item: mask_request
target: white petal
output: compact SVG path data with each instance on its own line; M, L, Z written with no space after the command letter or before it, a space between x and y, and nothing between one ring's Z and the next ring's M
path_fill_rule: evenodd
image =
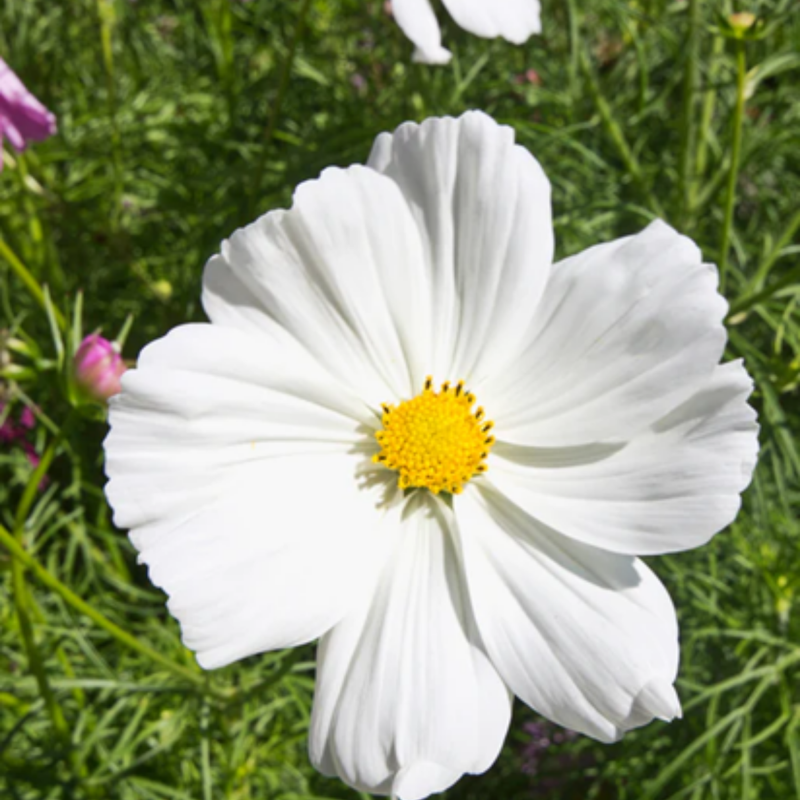
M626 445L601 445L547 450L498 444L492 452L491 480L499 490L537 519L576 539L617 552L644 555L678 551L702 545L734 519L740 506L740 494L750 481L758 449L756 414L746 403L753 385L740 361L719 366L701 390Z
M276 327L299 342L336 377L375 409L383 402L415 393L424 375L428 337L430 291L419 234L402 195L393 182L363 167L326 170L319 179L299 185L291 211L269 213L223 242L222 255L212 258L205 269L203 303L212 322L273 333Z
M606 440L624 440L656 421L700 389L720 360L726 336L722 322L727 306L716 290L717 275L715 267L702 264L698 247L659 220L637 235L594 247L555 266L526 342L524 354L513 368L493 381L486 395L478 395L497 427L497 438L508 442L542 447L580 445Z
M414 800L445 789L466 772L478 773L487 769L497 757L509 724L510 695L475 639L473 622L448 527L449 510L429 495L418 493L407 505L395 532L394 547L377 582L371 602L339 623L322 641L319 650L317 687L312 718L310 748L312 761L324 774L335 774L357 789Z
M205 668L220 666L250 654L309 641L324 633L344 615L370 570L381 514L376 508L380 486L364 487L363 423L348 415L364 408L340 392L320 368L297 375L275 350L241 332L207 325L181 327L143 352L139 368L125 373L122 393L111 401L106 470L111 480L106 488L118 525L128 529L153 582L169 593L169 609L181 624L184 640Z
M540 11L540 4L538 0L443 0L446 7L459 26L476 35L487 38L501 37L514 44L523 44L532 34L541 32Z
M429 0L392 0L392 12L400 28L415 46L414 61L431 64L441 64L448 63L451 57L451 53L441 46L441 32L432 7Z
M554 722L604 741L614 741L631 728L640 726L657 717L668 721L681 713L673 687L678 665L677 625L674 610L666 590L644 563L634 558L609 553L572 540L535 522L491 487L475 483L455 501L470 596L483 643L506 684L529 706Z
M368 164L397 182L407 200L421 232L432 283L434 317L431 328L431 372L436 380L467 380L473 390L489 374L498 373L516 354L548 279L553 250L549 183L538 163L527 150L515 145L513 129L498 124L481 112L468 112L458 119L428 119L420 125L406 122L393 133L377 137Z

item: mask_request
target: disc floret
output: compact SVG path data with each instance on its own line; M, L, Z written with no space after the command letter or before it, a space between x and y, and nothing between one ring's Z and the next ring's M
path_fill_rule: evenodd
M443 383L438 392L433 390L432 378L428 377L420 394L397 405L383 404L382 429L375 434L381 449L372 460L399 473L398 484L401 489L414 488L427 488L436 495L442 491L459 494L469 480L487 470L486 459L496 439L490 433L494 423L485 419L483 407L472 410L476 400L473 394L465 390L463 380L453 386L450 382Z

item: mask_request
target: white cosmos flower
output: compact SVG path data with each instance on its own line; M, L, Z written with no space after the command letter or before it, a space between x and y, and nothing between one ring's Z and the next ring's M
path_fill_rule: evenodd
M457 24L469 32L484 38L500 37L514 44L522 44L533 34L541 32L539 0L443 0L445 6ZM430 0L392 0L392 12L399 26L415 46L414 61L432 64L448 63L452 53L441 45L441 32Z
M513 131L474 111L457 119L431 119L378 137L367 165L331 170L297 188L291 210L271 212L233 235L205 268L202 302L212 323L183 325L146 348L111 402L107 489L118 526L126 528L203 668L216 668L247 656L321 639L310 745L314 765L361 790L413 800L446 789L464 773L484 772L498 755L508 727L512 695L559 724L609 743L631 728L681 714L673 684L678 666L678 634L673 604L659 580L638 557L700 546L734 518L757 455L755 414L745 402L752 385L740 361L719 365L726 338L716 272L691 241L662 223L554 264L549 182L531 153L514 144Z

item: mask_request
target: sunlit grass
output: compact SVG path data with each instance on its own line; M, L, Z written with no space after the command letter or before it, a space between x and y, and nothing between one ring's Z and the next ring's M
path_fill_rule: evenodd
M512 733L497 765L483 777L462 780L448 797L482 798L783 800L800 796L800 633L795 606L800 589L798 399L800 367L800 211L800 20L788 0L754 0L747 9L766 17L761 39L745 42L740 164L731 182L737 99L737 42L721 35L721 21L734 7L709 0L545 0L544 35L522 48L471 38L452 25L445 35L456 56L448 68L412 66L410 46L376 0L312 0L298 28L302 2L200 0L5 0L0 9L0 52L59 118L59 136L7 161L0 184L0 325L23 344L9 351L2 389L14 404L35 403L42 412L32 440L40 454L53 450L48 482L42 486L19 448L0 451L0 522L36 560L13 595L22 603L33 641L27 643L12 596L12 562L0 544L0 798L182 798L186 800L354 797L353 791L312 771L305 750L313 677L313 648L258 657L208 675L199 671L123 534L113 528L102 494L102 416L73 418L63 440L56 439L69 416L52 328L66 340L79 289L84 291L83 330L115 335L133 313L126 356L177 323L202 317L198 295L202 265L225 235L263 211L289 204L293 187L327 166L365 160L375 134L407 120L480 108L516 128L518 140L537 155L552 180L558 255L638 230L658 214L697 240L708 260L726 264L725 292L731 304L729 357L744 357L757 385L753 400L762 424L760 464L737 523L699 551L651 560L679 608L683 647L679 684L684 720L653 724L609 748L584 738L547 748L534 777L523 772L524 725L534 714L518 705ZM30 291L14 258L52 298ZM38 680L29 663L31 646L42 663Z

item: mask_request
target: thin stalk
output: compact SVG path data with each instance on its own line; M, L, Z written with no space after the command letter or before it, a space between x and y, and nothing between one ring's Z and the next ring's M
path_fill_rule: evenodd
M726 319L730 319L736 315L749 310L760 303L771 298L780 291L796 283L800 282L800 266L798 266L788 272L780 279L765 289L755 294L746 296L735 301L730 306L729 312Z
M28 594L24 576L24 567L18 560L12 559L11 569L12 575L12 595L19 625L20 633L30 670L35 680L57 738L66 751L71 748L71 735L62 710L55 697L50 686L42 658L35 641L29 609Z
M772 248L762 264L760 265L749 286L750 291L757 291L761 289L767 277L773 266L780 256L781 252L792 240L800 225L800 210L799 209L790 220L783 232Z
M691 186L689 203L691 212L699 205L697 199L700 189L700 185L706 170L707 164L708 144L710 136L710 130L716 104L717 92L715 86L719 65L724 48L724 39L718 35L714 40L710 62L706 79L707 87L704 95L698 139L693 181Z
M16 173L20 188L20 193L28 220L30 242L33 246L34 260L38 262L44 261L42 257L44 237L43 228L34 203L31 201L30 192L26 182L28 175L28 169L24 153L19 153L16 160Z
M4 240L0 239L0 255L9 265L26 287L37 303L41 306L43 310L47 311L47 302L42 287L32 274L6 243ZM55 306L51 304L55 316L59 326L63 330L66 326L66 321L62 313Z
M71 749L71 735L62 710L51 689L43 661L35 641L30 611L31 605L25 578L25 567L18 559L12 559L11 567L12 577L12 590L21 636L28 661L57 737L67 752ZM46 450L27 482L15 516L14 535L15 541L21 541L27 517L39 486L74 419L74 411Z
M233 127L235 117L236 99L234 89L234 70L231 5L230 0L218 0L203 6L202 11L205 18L209 38L211 43L218 76L225 92L228 111L228 124Z
M568 17L569 42L570 54L568 68L571 101L570 112L571 119L574 119L575 111L575 104L578 93L577 89L578 85L578 77L580 66L580 31L578 13L575 0L567 0L566 4Z
M282 66L277 93L265 132L264 138L248 196L248 217L252 216L257 194L260 190L267 158L275 134L290 80L298 45L303 33L308 10L310 6L310 0L302 0L289 48L287 55Z
M680 197L679 220L684 221L689 211L693 177L692 173L693 167L692 158L695 142L695 117L694 110L698 81L699 45L699 32L701 20L701 0L689 0L689 24L686 45L686 56L683 91L681 121L681 132L679 156L679 189Z
M652 193L647 185L638 161L629 145L621 127L615 119L610 105L601 92L590 66L586 53L582 50L580 61L590 94L608 135L615 146L619 155L623 162L629 175L636 185L646 202L654 213L660 217L665 218L664 209Z
M101 47L106 80L109 119L111 124L112 168L114 187L114 204L111 217L112 226L116 227L121 208L123 189L121 136L118 123L116 88L114 76L114 68L112 38L112 31L115 11L112 3L107 0L97 0L97 6L100 24L100 33Z
M88 618L98 626L110 634L120 643L145 656L174 674L188 681L201 690L221 699L232 699L233 695L208 684L204 676L168 658L123 629L114 623L82 599L54 575L32 555L25 550L5 527L0 524L0 543L7 549L14 559L18 560L28 569L46 586L55 592L71 607Z
M727 277L728 255L731 234L740 161L745 100L746 62L745 43L741 40L736 40L736 66L737 70L736 91L736 101L734 110L731 152L731 161L725 201L724 216L719 252L720 291L724 291Z
M47 472L58 449L77 418L77 413L74 409L67 417L59 431L45 451L26 485L15 515L14 526L14 533L18 539L22 536L30 508L35 498L38 487Z

